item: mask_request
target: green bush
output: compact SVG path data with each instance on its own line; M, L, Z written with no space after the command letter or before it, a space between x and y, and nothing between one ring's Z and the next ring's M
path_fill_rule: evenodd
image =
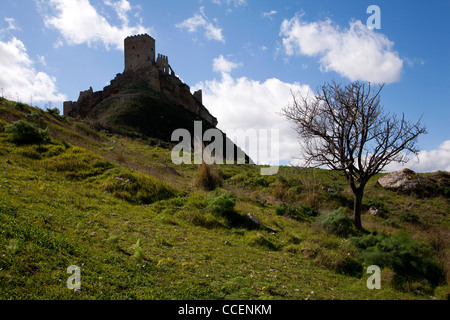
M316 224L323 228L329 232L335 234L339 236L345 237L356 234L356 229L355 229L353 221L347 216L345 212L345 208L341 207L336 210L326 215L320 216L316 218Z
M206 209L209 212L214 216L218 218L223 218L225 225L229 227L243 227L248 229L252 229L256 228L255 224L250 221L245 217L240 214L235 208L236 202L236 198L229 192L221 193L220 189L216 189L216 190L209 193L205 200L207 204Z
M404 281L412 281L425 278L433 284L437 285L445 279L442 268L439 265L431 249L425 245L417 243L408 233L401 231L396 234L390 236L385 233L375 234L370 234L355 238L350 239L351 243L355 245L359 250L357 255L360 260L368 265L376 265L381 268L385 267L389 267Z
M300 221L309 221L314 217L318 215L318 211L315 209L309 206L305 206L301 205L297 206L293 206L285 203L281 203L281 204L276 206L275 209L276 214L279 215L287 217Z
M19 144L32 143L42 143L48 141L49 132L48 128L44 130L40 129L37 129L34 125L27 122L23 120L19 120L9 125L5 126L5 132L12 134L12 138L14 142Z
M46 108L46 110L49 114L53 115L57 116L55 115L60 115L60 110L58 108L54 107L55 108Z
M209 193L206 199L208 205L208 209L213 213L225 217L229 217L236 214L235 207L236 203L236 199L229 193L221 194L219 188L214 191Z

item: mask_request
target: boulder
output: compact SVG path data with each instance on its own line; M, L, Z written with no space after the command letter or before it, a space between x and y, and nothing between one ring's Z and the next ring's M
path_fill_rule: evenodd
M379 211L375 206L374 208L373 206L369 208L368 213L369 214L374 216L378 216L379 215Z
M425 179L413 171L409 169L403 169L405 170L390 173L378 179L378 183L384 188L396 191L408 193L423 190L426 184Z
M261 224L261 223L256 217L249 213L248 212L247 217L248 219L253 222L256 226L260 226Z

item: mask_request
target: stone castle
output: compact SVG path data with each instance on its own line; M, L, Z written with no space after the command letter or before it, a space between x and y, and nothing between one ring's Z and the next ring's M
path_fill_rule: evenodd
M198 115L202 119L215 126L217 125L217 119L211 115L202 102L202 91L200 90L192 94L188 85L184 84L175 74L168 61L168 57L160 54L156 57L155 50L155 39L146 34L127 37L124 41L124 46L125 68L122 74L117 74L115 78L109 82L111 84L103 88L103 91L94 92L92 87L88 90L80 92L77 102L69 101L64 102L63 109L64 115L75 117L86 117L91 109L96 105L108 98L118 94L129 84L138 81L145 82L149 88L160 93L169 100Z

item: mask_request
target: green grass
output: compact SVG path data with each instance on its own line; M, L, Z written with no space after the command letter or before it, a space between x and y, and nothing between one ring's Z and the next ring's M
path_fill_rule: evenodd
M8 133L0 131L0 299L324 299L446 299L449 294L448 278L449 262L449 198L445 195L446 174L423 176L438 183L424 195L400 195L382 188L372 179L367 187L364 207L377 206L384 214L374 217L363 213L362 222L370 235L340 233L315 221L327 221L330 225L346 218L335 213L340 206L344 215L351 211L352 195L344 180L337 172L283 167L276 176L260 177L257 165L226 165L214 167L222 181L221 188L210 192L196 185L197 165L173 165L170 159L170 150L145 138L133 138L97 131L87 123L63 117L3 99L0 103L0 129L20 119L30 121L40 128L49 128L50 141L39 144L15 145ZM382 268L382 290L367 290L365 268L372 263L379 263ZM67 269L71 264L81 267L81 290L77 292L66 289ZM248 221L248 212L261 221L260 227ZM412 264L391 260L396 255L404 258ZM431 277L427 272L438 272L439 277ZM404 238L397 236L400 232L407 234Z

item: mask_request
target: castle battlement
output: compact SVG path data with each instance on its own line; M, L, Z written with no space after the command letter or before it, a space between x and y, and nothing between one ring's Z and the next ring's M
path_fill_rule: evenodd
M143 81L147 83L148 87L163 94L168 99L180 105L186 109L198 115L216 127L217 121L202 104L202 94L201 90L191 94L189 86L183 83L175 74L168 61L168 56L159 53L155 61L155 39L147 34L140 34L127 37L124 40L124 54L125 64L124 73L116 75L115 79L111 80L111 84L103 89L103 91L93 92L92 88L81 92L77 102L68 101L64 102L64 115L77 115L81 117L88 115L91 109L100 102L113 96L120 93L128 84L134 81Z
M125 38L124 42L124 46L125 68L124 72L133 71L143 68L148 67L155 63L155 39L147 34L142 34Z
M168 62L168 57L164 55L160 54L158 54L158 58L156 59L167 60Z

